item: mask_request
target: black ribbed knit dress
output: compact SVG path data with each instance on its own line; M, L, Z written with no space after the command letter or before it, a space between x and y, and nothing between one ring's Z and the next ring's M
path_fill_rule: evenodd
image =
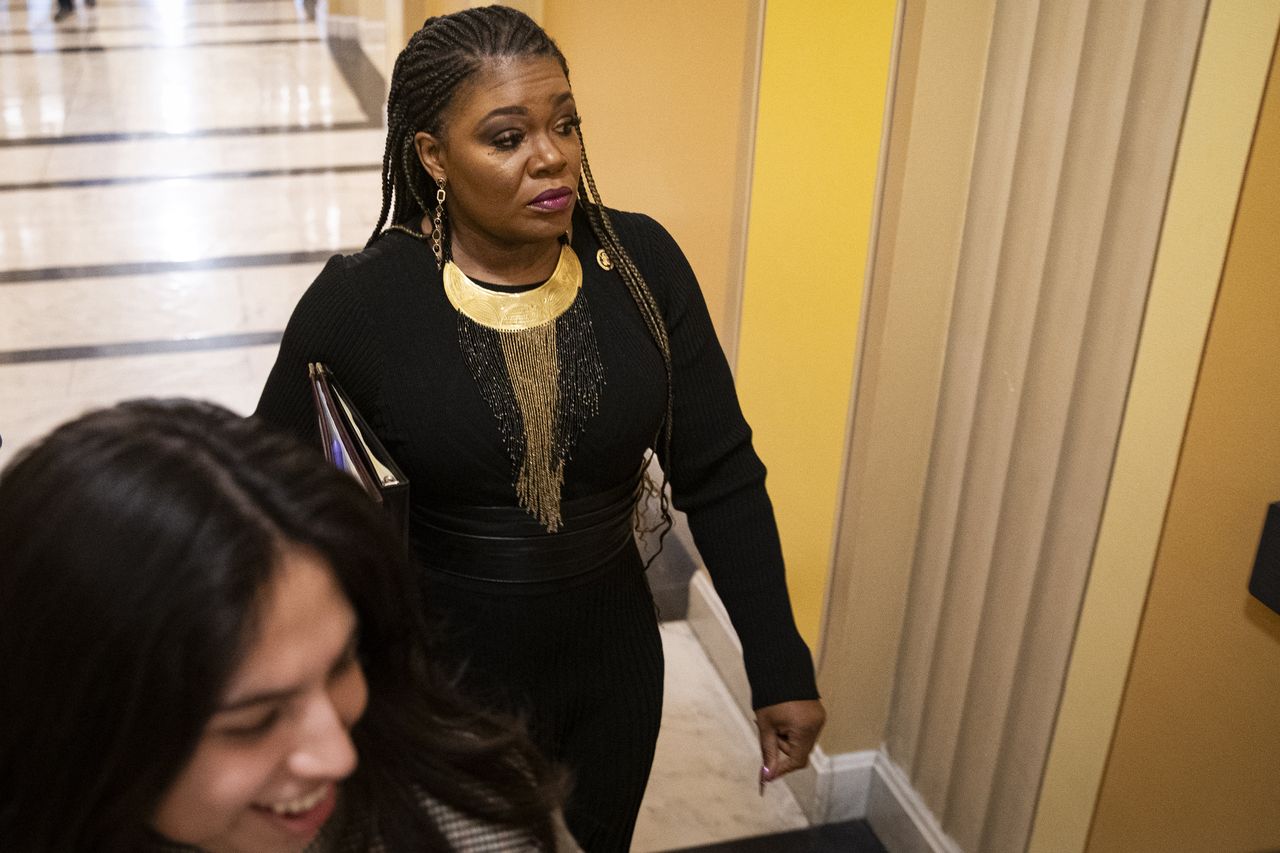
M411 482L410 540L423 575L426 606L439 619L473 697L525 716L544 751L570 769L574 786L566 812L570 829L589 853L627 850L650 767L661 713L663 660L655 613L634 542L573 583L507 585L457 579L430 569L432 557L417 531L429 510L517 506L510 462L495 418L468 369L458 343L458 315L446 297L429 245L392 230L360 254L332 258L294 310L256 414L318 445L318 433L307 377L307 362L326 362ZM811 657L795 626L785 582L780 546L765 478L696 279L678 246L661 226L643 215L611 212L612 221L663 310L670 337L675 398L670 458L663 459L675 505L686 513L696 544L741 639L755 707L817 697ZM583 287L605 375L598 413L589 420L565 469L565 507L633 483L666 406L663 361L622 279L596 262L598 245L580 210L575 215L572 245L583 265ZM529 530L552 546L574 525L549 535L530 520Z

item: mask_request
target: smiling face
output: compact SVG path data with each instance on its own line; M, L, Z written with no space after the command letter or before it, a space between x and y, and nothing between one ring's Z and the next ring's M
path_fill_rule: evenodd
M446 178L447 208L455 254L476 257L540 249L553 245L570 226L581 161L576 108L566 75L554 57L536 57L491 59L459 88L443 115L441 134L418 133L415 137L420 161L432 176Z
M250 853L303 850L334 811L338 783L355 769L357 757L348 732L364 712L368 689L356 655L356 616L325 561L312 551L289 547L261 600L256 635L229 683L219 708L205 726L193 757L164 796L151 826L169 840L195 845L212 853Z

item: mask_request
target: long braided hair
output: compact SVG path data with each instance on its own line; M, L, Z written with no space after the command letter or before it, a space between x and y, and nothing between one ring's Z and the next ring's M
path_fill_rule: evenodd
M553 57L569 78L567 60L550 36L526 14L506 6L492 5L427 19L398 56L390 80L387 108L388 129L382 168L382 206L369 245L380 237L387 223L416 223L436 208L434 183L417 158L414 138L417 132L440 134L443 115L458 87L488 61L507 58ZM666 409L653 448L661 447L663 459L669 466L674 395L671 354L667 328L659 305L645 279L616 232L602 202L589 164L580 124L576 128L581 148L581 172L579 199L593 233L625 283L663 359L667 383ZM648 561L654 560L672 523L664 469L661 484L652 485L646 472L645 483L658 499L661 520L654 528L641 528L641 533L659 532L658 547Z

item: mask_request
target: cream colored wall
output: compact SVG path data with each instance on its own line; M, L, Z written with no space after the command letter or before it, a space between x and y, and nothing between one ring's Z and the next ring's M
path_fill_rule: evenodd
M889 0L850 3L840 0L774 4L767 6L746 270L737 365L738 389L760 453L770 471L769 484L781 534L791 596L801 633L816 649L832 554L864 280L869 249L897 3Z
M385 56L382 68L384 79L389 80L396 59L407 43L409 38L420 28L427 17L440 13L441 0L385 0Z
M697 274L723 345L732 353L737 324L754 110L761 0L654 0L650 2L604 3L594 0L544 0L543 24L567 57L593 173L605 203L612 207L648 213L668 228L683 248Z
M1084 848L1120 706L1143 605L1151 579L1213 302L1220 276L1240 184L1280 18L1280 2L1211 3L1183 131L1161 242L1111 483L1036 816L1030 852L1078 851ZM1178 703L1214 703L1203 682L1190 676L1169 694ZM1176 755L1192 761L1201 748L1201 741L1170 743ZM1152 850L1227 850L1220 846L1185 848L1180 841ZM1144 801L1144 807L1171 818L1155 796ZM1190 627L1205 617L1193 607L1182 614ZM1097 853L1140 848L1098 845ZM1140 782L1148 790L1158 781L1147 775ZM1213 796L1207 779L1202 796ZM1215 562L1208 571L1228 571Z
M821 743L828 753L875 749L884 742L894 683L911 563L924 489L954 282L959 255L994 2L945 4L906 3L901 32L888 162L860 375L819 672L820 688L833 710ZM914 342L909 346L885 346L885 342ZM893 281L892 289L874 284Z
M963 850L1020 853L1025 849L1106 488L1206 4L980 3L907 4L901 60L895 104L890 160L856 407L845 505L821 673L848 687L837 716L853 735L841 751L883 746L945 833ZM889 849L915 849L884 786L873 782L867 816ZM873 690L860 690L859 676L874 675ZM896 138L911 111L905 146Z
M1269 86L1245 180L1137 644L1087 850L1097 853L1179 850L1185 853L1280 849L1280 617L1249 596L1246 589L1267 505L1280 499L1280 286L1280 64L1273 61Z

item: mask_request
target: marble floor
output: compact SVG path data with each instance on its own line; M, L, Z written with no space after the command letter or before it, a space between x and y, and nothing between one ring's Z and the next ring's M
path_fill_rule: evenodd
M54 25L52 0L0 0L0 438L0 467L23 445L84 410L130 397L183 395L209 398L242 412L252 411L292 307L329 255L362 246L378 214L382 83L367 56L380 56L379 44L361 50L324 40L322 3L319 22L291 0L103 0ZM668 659L664 723L652 779L636 833L635 851L659 851L805 827L806 821L784 785L770 786L761 799L754 784L759 763L750 725L733 704L686 623L667 622L662 628Z
M757 784L760 761L754 738L754 726L737 708L687 622L664 622L661 630L667 662L663 719L653 771L637 825L633 846L635 853L668 850L750 836L765 835L809 825L786 785L770 784L761 797Z

